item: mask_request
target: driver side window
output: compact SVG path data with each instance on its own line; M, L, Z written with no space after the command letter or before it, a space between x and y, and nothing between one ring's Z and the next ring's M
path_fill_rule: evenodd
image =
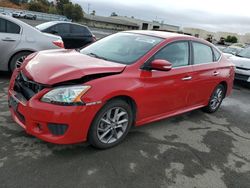
M163 59L169 61L172 65L172 67L176 67L187 66L189 63L189 43L185 41L186 42L175 42L166 46L154 55L153 60L158 59Z

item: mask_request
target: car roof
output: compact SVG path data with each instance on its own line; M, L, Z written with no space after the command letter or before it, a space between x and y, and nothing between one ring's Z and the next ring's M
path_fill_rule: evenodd
M73 23L69 21L52 21L48 22L44 22L47 23L52 23L53 25L58 24L64 23L67 24L78 25L84 27L88 27L86 25L82 25L77 23Z
M2 18L6 20L10 21L18 25L22 28L22 32L32 32L32 34L38 33L44 35L48 35L46 36L50 35L52 36L52 34L47 34L43 33L34 27L18 19L14 18L13 17L1 14L0 13L0 18ZM54 38L56 38L60 39L61 38L55 35L53 35Z
M127 32L132 33L141 34L157 37L163 38L166 39L179 37L183 37L191 39L196 39L197 41L197 38L192 36L181 34L169 32L161 31L144 30L132 30L130 31L124 31Z

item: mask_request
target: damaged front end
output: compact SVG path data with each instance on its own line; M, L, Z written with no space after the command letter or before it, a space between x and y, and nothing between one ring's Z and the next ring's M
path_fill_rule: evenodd
M116 72L112 73L104 73L88 75L82 77L78 79L70 80L54 84L55 85L48 85L39 83L29 79L21 70L17 75L15 79L13 89L16 93L18 97L18 98L23 100L28 101L35 95L44 89L51 89L59 87L66 86L82 85L90 81L101 78L118 74L120 74Z

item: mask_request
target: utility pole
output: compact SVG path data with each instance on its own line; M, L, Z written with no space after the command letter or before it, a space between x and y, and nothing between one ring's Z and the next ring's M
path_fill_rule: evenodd
M88 5L88 15L89 13L91 4L89 2Z

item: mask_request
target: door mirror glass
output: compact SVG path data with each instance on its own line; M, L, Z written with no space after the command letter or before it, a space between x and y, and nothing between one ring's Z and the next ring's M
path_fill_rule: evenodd
M170 71L172 68L172 64L166 60L158 59L154 60L151 62L151 70L167 71Z

